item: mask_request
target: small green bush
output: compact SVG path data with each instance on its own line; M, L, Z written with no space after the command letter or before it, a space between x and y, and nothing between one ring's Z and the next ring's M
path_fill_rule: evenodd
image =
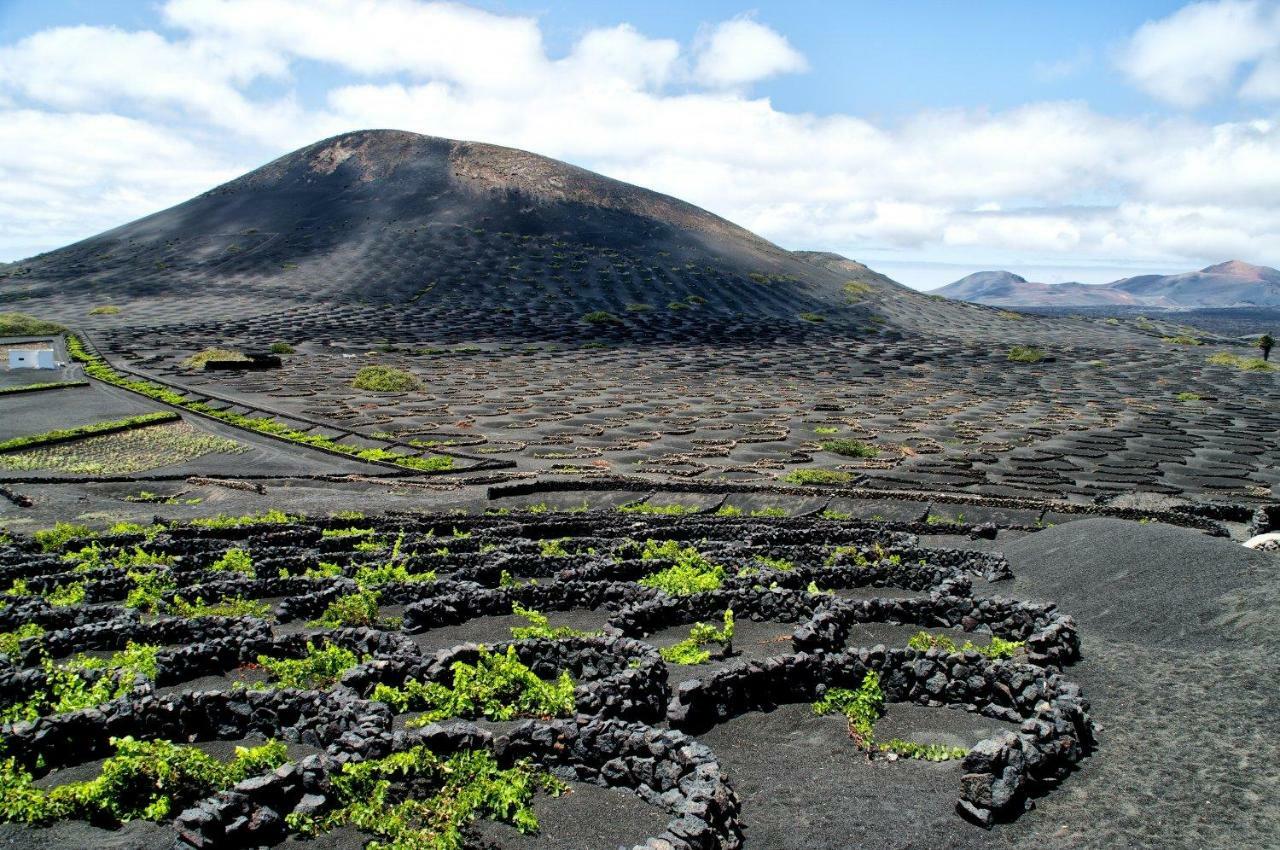
M1207 362L1212 365L1227 366L1248 371L1272 371L1280 368L1259 357L1249 357L1223 352L1209 357Z
M20 768L12 757L0 764L0 819L39 826L66 819L80 819L102 824L116 824L137 819L164 821L196 801L282 765L287 759L285 744L273 740L254 748L237 747L232 759L224 763L196 748L163 740L139 741L127 737L109 739L116 752L104 761L96 778L44 788L34 785L32 774Z
M360 661L354 652L335 645L328 645L318 649L313 643L308 643L306 655L299 659L284 658L280 659L260 654L256 660L272 677L274 687L307 690L323 690L333 686L344 673Z
M59 550L72 540L91 538L95 536L93 531L86 526L63 522L57 522L54 528L35 531L34 539L43 552L55 552Z
M1007 359L1012 362L1031 363L1037 363L1042 361L1045 356L1044 351L1036 347L1016 345L1010 348L1007 355Z
M875 447L855 439L838 439L822 441L819 446L825 451L847 457L858 458L874 458L879 454L879 450Z
M187 357L180 364L189 369L203 369L206 363L210 361L249 361L248 357L241 352L233 350L214 347L210 347Z
M372 691L371 699L388 703L398 712L423 709L424 714L411 723L418 726L453 717L470 718L484 717L496 721L512 720L521 717L554 717L571 715L576 708L575 685L567 670L554 680L543 680L517 658L515 646L509 646L504 654L493 653L482 646L475 665L459 661L452 664L452 685L408 679L398 688L380 684Z
M270 350L272 354L291 354L295 353L295 348L287 342L279 341L271 343Z
M352 388L374 392L385 392L389 393L414 391L422 388L420 381L410 372L390 366L375 365L363 367L359 370L352 382Z
M536 832L539 824L531 805L535 792L541 789L556 797L569 789L562 781L522 760L503 770L488 750L466 750L442 760L423 745L377 759L345 764L333 780L338 806L321 816L293 813L286 816L287 826L305 836L315 836L350 824L373 834L377 840L368 843L371 850L463 850L471 823L482 817L510 824L523 834ZM412 794L393 791L393 782L411 786Z
M510 628L514 639L519 640L538 638L542 639L557 640L569 638L591 637L599 633L583 631L567 626L551 627L548 616L536 610L522 607L517 603L513 603L513 614L525 618L530 625ZM510 578L509 573L504 573Z
M610 312L602 310L598 310L585 313L581 320L589 324L598 325L619 324L622 320L617 316Z
M694 547L681 547L677 541L658 542L650 539L645 545L641 556L642 560L669 560L675 562L671 566L644 577L638 581L642 586L653 587L675 596L680 596L720 589L726 572L722 566L713 564Z
M853 473L837 470L815 469L795 469L782 478L788 483L800 485L834 485L847 484L855 480Z
M122 311L120 307L112 305L100 305L102 306L97 306L88 311L89 315L113 315L118 314Z
M919 651L926 651L932 648L939 648L948 653L974 651L988 658L995 659L1010 658L1025 645L1024 642L1009 641L993 635L988 646L978 646L967 640L960 647L948 635L937 635L921 630L909 639L908 646Z
M820 314L809 312L803 312L797 315L801 320L813 323L820 323L825 322L825 317Z
M67 331L64 326L37 318L20 312L0 312L0 337L37 336L59 334Z
M697 513L700 509L699 507L677 503L661 504L652 504L645 502L639 503L622 505L617 508L618 512L646 515L675 516L682 516Z
M722 654L726 655L732 654L732 641L734 633L734 617L732 609L726 609L723 616L723 624L721 630L701 622L697 623L691 628L689 637L669 647L661 648L660 655L668 662L684 665L696 665L708 662L711 657L710 652L705 647L715 644L722 647Z

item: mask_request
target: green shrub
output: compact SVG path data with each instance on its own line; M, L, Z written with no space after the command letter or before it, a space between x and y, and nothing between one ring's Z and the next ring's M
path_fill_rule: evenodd
M820 323L825 322L825 317L820 314L809 312L803 312L797 315L801 320L813 323Z
M1024 642L1009 641L993 635L988 646L978 646L967 640L959 647L948 635L937 635L921 630L909 639L908 646L919 651L925 651L937 647L948 653L974 651L992 660L1010 658L1024 646Z
M879 454L879 450L875 447L855 439L839 439L822 441L819 446L825 451L847 457L860 458L874 458Z
M923 760L933 762L941 762L962 759L969 753L968 749L961 747L957 747L935 744L921 744L897 738L893 738L886 742L877 744L877 751L883 753L891 753L899 757Z
M161 646L129 643L124 650L116 652L108 659L80 655L59 663L45 657L41 663L45 678L44 686L23 700L0 708L0 721L14 722L90 708L133 693L138 676L154 680L157 670L156 656Z
M234 516L220 514L215 516L193 519L190 524L196 527L216 529L238 528L242 527L273 524L286 524L295 522L300 518L286 513L278 509L273 508L263 513Z
M57 522L53 529L40 530L35 532L34 537L35 541L44 552L56 552L72 540L90 538L95 536L93 531L86 526L63 522Z
M843 285L842 290L845 295L852 301L860 300L865 296L873 294L875 290L873 286L864 282L853 280L849 280Z
M1186 334L1171 336L1166 336L1162 338L1164 342L1177 345L1192 346L1200 346L1204 344L1199 338Z
M580 630L567 626L550 627L549 619L546 615L536 610L522 607L517 603L513 603L513 614L524 618L528 622L528 626L511 627L511 632L514 639L519 640L538 638L556 640L570 638L592 637L600 633Z
M620 324L622 320L614 314L610 312L602 310L597 310L583 314L582 321L595 325L599 325Z
M312 626L331 628L354 626L374 627L379 623L379 595L373 590L361 590L355 593L339 597L331 602L319 618L312 622Z
M0 312L0 337L38 336L59 334L67 331L64 326L37 318L20 312Z
M837 470L815 469L795 469L782 478L788 483L800 485L834 485L847 484L853 481L855 476L851 473Z
M1259 357L1249 357L1223 352L1209 357L1207 362L1212 365L1227 366L1248 371L1271 371L1280 368Z
M360 662L354 652L332 644L319 648L308 642L306 655L299 659L284 658L280 659L260 654L256 660L272 677L274 687L307 690L325 690L337 683L342 674Z
M649 539L645 545L642 560L672 560L675 564L639 579L639 584L661 590L671 595L678 596L720 589L726 572L722 566L713 564L694 547L680 547L676 541L657 542Z
M248 357L241 352L233 350L214 347L210 347L187 357L180 364L186 368L196 370L203 369L208 361L249 361Z
M108 824L140 819L164 821L198 800L280 766L286 761L286 746L274 740L255 748L237 747L233 759L223 763L195 747L175 744L164 740L136 741L131 737L109 739L116 752L104 761L97 778L45 788L34 786L31 774L20 768L12 757L0 764L0 819L37 826L65 819L79 819Z
M246 549L230 549L208 568L214 571L227 571L240 573L249 577L255 577L252 557Z
M620 512L647 515L680 516L697 513L701 509L696 506L687 505L676 503L657 505L645 502L621 505L616 509Z
M390 366L373 365L363 367L358 371L351 384L353 388L374 392L396 393L420 390L423 384L410 372Z
M830 426L816 426L814 429L814 433L821 436L839 434L839 428Z
M1201 396L1196 393L1188 391L1177 393L1176 397L1179 401L1186 402L1193 402L1201 400Z
M100 305L89 310L89 315L113 315L118 314L122 311L120 307L112 305Z
M464 850L470 824L482 817L510 824L523 833L537 832L538 822L530 803L539 788L557 797L568 789L564 783L523 760L503 770L489 751L462 751L443 760L422 745L378 759L345 764L332 781L338 806L321 816L293 813L286 817L287 826L307 837L351 825L373 834L376 840L369 843L370 850ZM393 791L393 782L402 782L414 789L410 795Z
M470 718L483 717L497 722L523 717L555 717L571 715L575 709L574 682L566 670L556 680L543 680L518 659L514 646L509 646L504 654L494 654L482 646L475 664L459 661L452 664L452 685L408 679L399 689L380 683L373 691L371 699L388 703L398 712L420 710L425 713L408 725L419 726L453 717Z
M172 614L190 619L200 617L243 617L248 616L263 619L267 617L270 611L269 603L257 600L247 599L240 596L221 599L207 604L200 596L193 602L188 602L178 595L168 607Z
M1008 350L1007 359L1012 362L1031 363L1037 363L1042 361L1045 356L1044 351L1036 347L1016 345L1012 347Z
M271 353L279 355L295 353L295 348L287 342L277 341L271 344L270 349Z
M0 633L0 652L11 657L17 656L20 651L21 640L40 637L45 634L45 629L36 623L27 623L19 626L13 631Z
M727 656L732 653L732 641L734 633L734 617L732 609L726 609L723 616L723 624L721 630L701 622L697 623L691 628L689 637L669 647L661 648L660 655L668 662L684 665L698 665L710 660L711 656L706 647L713 644L722 646L722 654Z
M882 714L885 698L881 687L879 673L868 669L859 687L855 690L843 688L829 688L822 698L812 704L813 711L820 715L838 711L846 715L850 733L859 747L870 750L874 744L874 725Z

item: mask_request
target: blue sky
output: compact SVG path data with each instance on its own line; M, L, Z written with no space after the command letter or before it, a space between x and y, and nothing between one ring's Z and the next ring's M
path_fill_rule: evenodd
M364 126L387 126L524 147L689 199L789 247L839 250L924 289L980 269L1008 268L1032 279L1098 282L1138 272L1183 270L1231 258L1280 265L1280 11L1272 0L1178 2L971 3L495 2L441 4L417 0L173 0L140 2L0 0L0 260L13 260L66 243L166 206L319 137Z

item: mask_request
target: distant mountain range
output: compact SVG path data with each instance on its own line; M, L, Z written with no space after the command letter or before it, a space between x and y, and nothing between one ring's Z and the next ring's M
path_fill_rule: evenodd
M973 303L1007 307L1082 306L1131 306L1174 309L1255 306L1280 307L1280 270L1233 260L1195 271L1172 275L1144 275L1122 279L1104 284L1086 284L1074 282L1050 284L1029 281L1008 271L987 271L974 273L930 293Z

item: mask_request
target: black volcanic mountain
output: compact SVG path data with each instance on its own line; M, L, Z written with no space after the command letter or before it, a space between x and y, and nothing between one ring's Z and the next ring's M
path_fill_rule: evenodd
M966 333L975 327L973 308L924 296L839 255L788 251L692 204L534 154L502 147L387 130L348 133L307 146L184 203L1 271L6 295L32 309L83 322L87 305L146 301L172 320L222 317L330 304L396 305L402 316L486 316L491 326L574 324L591 311L609 311L636 329L647 325L671 336L674 328L784 321L789 327L820 324L868 329L952 326Z
M1248 306L1280 306L1280 271L1237 261L1229 261L1192 272L1173 275L1142 275L1099 285L1072 283L1051 284L1032 282L1008 271L988 271L973 274L931 292L949 298L993 306L1104 306L1125 305L1167 308L1218 308Z

